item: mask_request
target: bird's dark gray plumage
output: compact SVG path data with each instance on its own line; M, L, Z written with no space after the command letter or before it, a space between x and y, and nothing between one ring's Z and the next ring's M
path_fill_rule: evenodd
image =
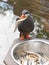
M22 32L29 32L33 31L34 27L34 21L32 17L30 12L28 10L24 10L23 9L22 14L24 14L28 16L27 19L26 19L19 24L18 26L18 30ZM28 14L30 15L27 15Z

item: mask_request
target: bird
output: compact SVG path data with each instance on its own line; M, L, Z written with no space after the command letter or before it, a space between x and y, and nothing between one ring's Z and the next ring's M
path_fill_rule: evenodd
M18 21L17 19L18 25L18 30L20 33L20 39L22 40L26 39L30 39L31 37L30 38L29 33L33 31L34 29L34 21L30 12L31 11L25 10L23 10L21 16L20 16Z

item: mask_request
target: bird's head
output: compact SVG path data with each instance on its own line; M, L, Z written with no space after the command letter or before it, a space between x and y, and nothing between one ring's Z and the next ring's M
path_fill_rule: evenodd
M21 14L20 19L22 19L26 17L27 16L31 16L31 13L27 10L23 10L22 12L22 16Z

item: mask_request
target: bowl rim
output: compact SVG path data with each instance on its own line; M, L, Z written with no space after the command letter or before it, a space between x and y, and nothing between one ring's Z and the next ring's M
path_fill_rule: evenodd
M16 61L13 55L13 51L15 48L16 47L19 45L24 43L25 42L31 41L34 42L41 42L47 44L48 44L48 41L41 39L31 39L33 40L28 40L20 42L17 44L15 44L11 50L11 57L16 64L21 65L21 64L17 62L19 61Z

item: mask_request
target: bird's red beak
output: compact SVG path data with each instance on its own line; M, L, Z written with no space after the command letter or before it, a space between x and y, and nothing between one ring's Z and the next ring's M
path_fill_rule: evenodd
M25 18L25 14L23 14L20 16L20 20L21 19Z

